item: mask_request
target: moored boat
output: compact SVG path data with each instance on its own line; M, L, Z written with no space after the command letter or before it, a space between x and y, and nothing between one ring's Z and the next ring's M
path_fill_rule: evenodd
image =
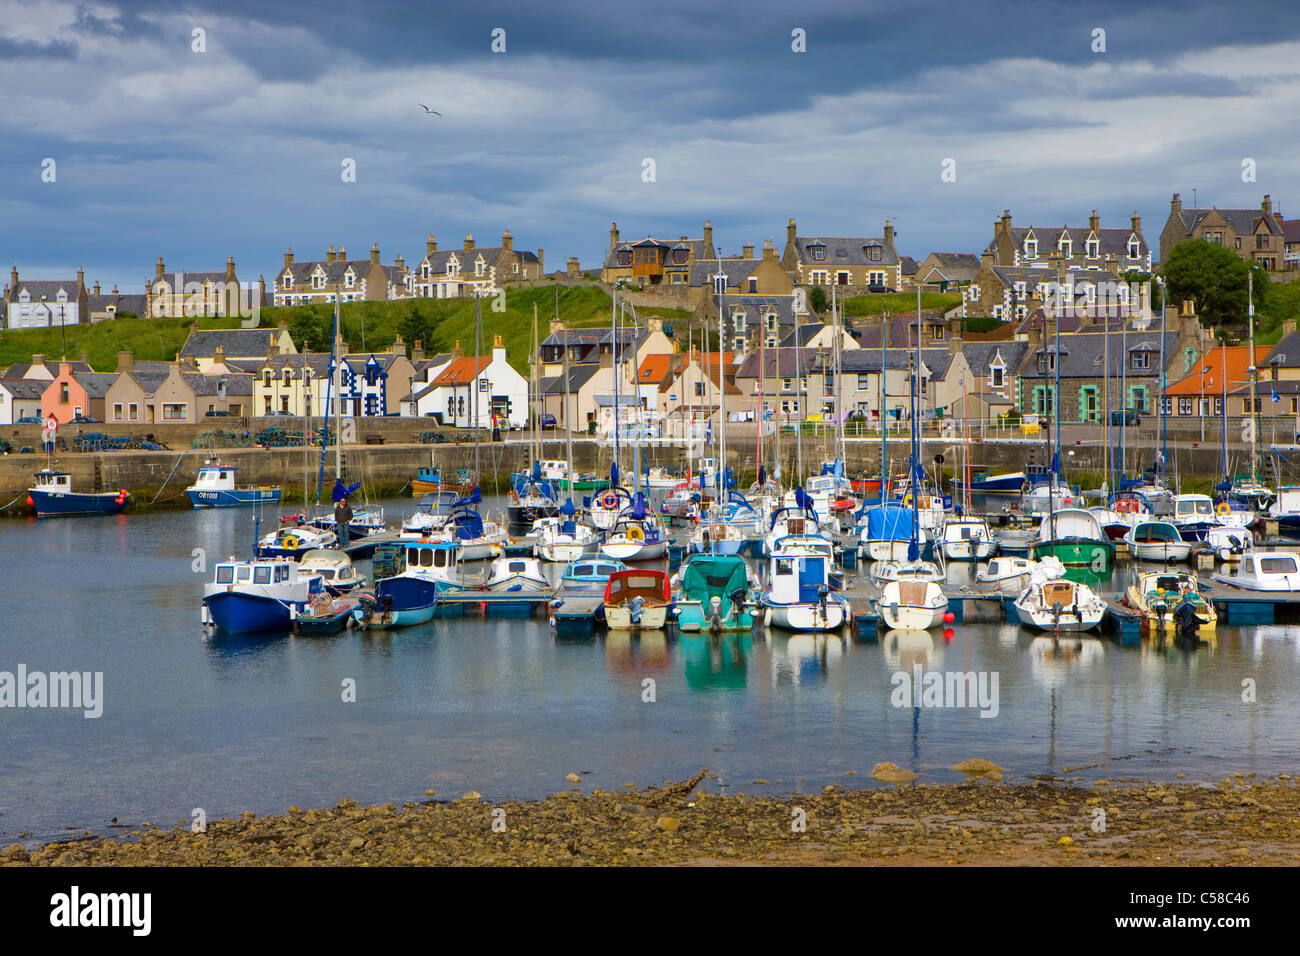
M1242 555L1240 563L1234 574L1215 573L1213 580L1232 587L1255 591L1300 591L1300 555L1295 552L1273 552L1251 551Z
M1200 638L1214 633L1217 622L1217 616L1212 604L1201 595L1199 583L1194 575L1188 572L1149 571L1139 573L1125 593L1124 604L1139 614L1145 629L1153 633L1167 630L1171 635L1176 628L1181 632L1194 631ZM1195 628L1185 627L1180 618L1195 619Z
M613 573L607 583L604 596L604 618L609 628L619 630L661 630L667 622L671 598L668 576L665 572L646 569L628 569Z
M241 633L288 629L310 601L324 591L320 575L301 572L296 564L284 558L256 558L247 562L232 558L216 565L213 581L205 585L202 606L202 621L225 633Z
M834 585L832 575L833 559L829 553L830 542L823 539L795 537L776 541L769 559L768 586L761 592L760 600L765 609L765 624L795 631L829 631L841 628L848 618L848 602Z
M304 553L298 563L301 570L306 573L315 573L321 576L324 588L333 596L342 596L367 586L368 580L365 575L360 574L347 554L338 549L314 549Z
M1080 632L1094 629L1100 625L1106 609L1103 601L1085 584L1064 580L1046 580L1034 577L1021 595L1010 605L1022 625L1035 629L1057 632Z
M281 489L277 486L254 486L236 487L236 477L237 467L225 465L216 460L207 460L199 470L195 483L185 490L194 508L214 507L218 508L247 506L259 504L277 504L281 497Z
M982 560L991 556L994 545L988 524L984 519L976 517L963 517L950 520L944 525L942 535L942 549L945 557L951 560Z
M1178 528L1171 523L1163 521L1142 521L1135 525L1125 536L1123 540L1128 544L1135 559L1147 561L1178 562L1188 560L1194 545L1183 539Z
M1037 559L1047 556L1055 557L1068 567L1085 567L1097 573L1108 573L1113 567L1115 548L1091 512L1079 507L1052 512L1044 518L1039 528L1037 540L1032 549L1031 556Z
M678 582L674 605L678 627L685 631L749 631L755 623L753 591L748 567L743 558L733 556L702 554L691 558L673 579Z
M60 516L99 515L113 515L121 513L130 502L130 496L125 488L118 491L95 493L73 493L70 473L46 469L36 473L33 486L28 489L28 504L34 508L38 518Z

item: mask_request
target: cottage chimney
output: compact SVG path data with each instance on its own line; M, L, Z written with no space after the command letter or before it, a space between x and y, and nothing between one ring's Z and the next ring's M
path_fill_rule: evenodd
M431 257L437 252L437 243L434 235L429 233L426 243L426 257Z
M119 294L118 289L116 284L114 284L111 294L115 295Z
M796 242L796 224L795 220L792 216L788 221L787 230L787 244L792 245Z
M891 220L886 220L884 228L884 241L886 245L892 245L894 238L894 228Z
M459 340L456 340L453 348L450 354L451 354L453 360L464 358L464 352L460 344Z
M616 222L612 222L610 232L610 248L612 251L619 241L619 231Z
M377 242L372 242L372 246L370 252L369 257L371 265L378 265L380 261L380 251Z
M499 362L504 363L506 360L506 351L502 336L498 334L494 336L492 352L492 359L493 363Z
M98 296L101 294L100 289L100 285L97 279L93 286L92 295Z
M223 346L219 344L214 347L213 361L213 365L224 365L226 360Z
M566 330L566 325L563 320L550 319L549 324L549 334L553 335Z
M44 366L46 358L45 354L33 354L31 364L33 366Z
M119 350L117 357L117 361L116 372L120 373L129 371L133 369L133 352L128 350Z
M1173 193L1171 201L1171 214L1176 214L1181 212L1182 208L1181 198L1179 193Z
M340 245L335 258L335 263L341 263L346 261L346 251L344 246Z
M228 256L226 267L226 281L231 282L235 281L235 263L232 256Z
M716 258L713 245L713 234L711 221L706 220L703 230L703 258L708 259Z
M650 332L662 332L663 324L663 320L661 317L653 316L647 318L647 327Z
M998 229L1009 236L1012 226L1012 217L1009 209L1005 209L1001 218L998 222Z
M400 253L395 260L395 265L400 272L405 273L406 269L403 256Z
M544 273L544 249L539 246L536 253L538 261L537 268L537 274L532 278L540 278ZM520 267L523 270L526 278L526 267Z
M575 257L570 257L566 264L566 277L576 279L580 273L580 267L579 260Z
M277 336L273 333L268 335L267 358L269 359L278 356L279 352L279 348L277 342Z
M84 365L89 365L88 358L88 352L83 350L80 355L79 362Z
M1282 335L1284 336L1292 334L1296 331L1296 319L1285 319L1282 323Z
M1094 209L1090 215L1089 224L1090 231L1095 234L1099 232L1099 217L1097 211Z
M186 354L181 356L181 360L182 368L186 371L198 371L197 360L195 354Z
M752 242L746 242L742 248L742 259L751 260L754 258L754 246Z
M773 240L769 238L764 241L763 252L763 259L776 259L776 253Z
M157 261L156 266L156 279L161 279L165 274L165 268L163 256L160 256Z
M425 359L425 352L422 344L422 340L416 339L413 343L411 350L411 361L417 363Z
M392 354L405 355L406 351L405 344L400 333L396 333L394 342L390 347L388 351Z
M1131 231L1135 234L1140 234L1141 230L1141 219L1137 211L1134 211L1131 218Z
M509 229L510 228L506 228L503 234L502 241L502 247L505 252L513 252L513 238Z
M1190 299L1186 299L1182 301L1180 317L1185 317L1194 315L1194 302Z
M471 234L467 232L464 242L464 251L468 252L475 248L475 242Z
M1266 216L1271 215L1272 209L1271 198L1269 194L1265 194L1261 203L1261 209Z
M980 254L980 270L983 271L990 269L993 265L993 252L986 250Z
M290 247L284 255L284 268L290 268L294 262L294 255Z
M19 277L18 271L16 265L12 267L10 288L16 293L18 287Z

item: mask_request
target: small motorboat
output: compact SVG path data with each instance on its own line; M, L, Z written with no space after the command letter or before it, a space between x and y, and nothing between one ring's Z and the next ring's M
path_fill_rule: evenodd
M701 523L696 529L689 540L689 547L692 552L698 554L716 554L734 556L741 554L748 540L743 529L739 526L719 521L708 523Z
M1055 557L1068 567L1088 568L1096 573L1107 573L1113 568L1114 546L1091 512L1081 508L1069 508L1048 514L1039 526L1037 540L1032 549L1031 557L1038 559L1047 556Z
M1026 558L1002 556L993 559L983 568L977 570L975 577L977 584L987 591L999 591L1004 594L1020 595L1028 585L1033 575L1038 574L1045 580L1049 580L1064 577L1066 569L1059 560L1049 555L1036 562Z
M1085 584L1064 580L1044 580L1035 576L1022 594L1012 603L1012 607L1022 625L1039 630L1058 632L1081 632L1099 627L1106 610L1104 602Z
M1255 591L1300 591L1300 555L1295 552L1276 552L1248 551L1242 555L1236 572L1231 574L1217 573L1213 575L1213 580L1232 587Z
M768 586L761 592L760 601L765 608L764 624L795 631L832 631L840 629L848 618L849 610L848 603L841 593L833 573L832 545L828 540L812 535L798 535L776 540L769 561Z
M982 560L991 556L993 549L993 539L988 524L984 519L975 517L963 517L950 520L944 525L942 537L942 547L944 556L950 560Z
M562 590L573 591L603 591L612 575L621 571L628 570L627 566L620 562L593 556L594 557L575 560L565 567L561 575L560 583Z
M629 569L613 573L607 582L604 597L604 617L608 627L617 630L661 630L667 622L671 598L668 576L665 572L646 569Z
M1173 633L1176 627L1181 634L1193 629L1198 638L1213 634L1217 623L1217 616L1213 607L1200 593L1200 586L1194 574L1186 572L1149 571L1139 573L1125 593L1124 604L1138 613L1145 629L1152 633ZM1181 621L1189 615L1195 616L1195 628L1187 628Z
M546 578L537 559L530 557L509 557L502 555L493 560L483 585L487 590L505 592L550 592L555 589Z
M38 518L58 516L91 515L115 515L121 513L130 502L130 496L126 489L99 493L76 493L72 491L70 473L45 469L36 473L34 484L29 490L27 502L34 509Z
M592 528L578 523L571 519L550 518L538 531L534 549L536 555L543 560L551 562L564 563L575 561L584 555L597 553L600 546L599 536Z
M1033 526L1025 527L1014 524L998 531L995 537L999 553L1010 555L1023 555L1028 556L1030 549L1037 540L1037 531Z
M1254 540L1253 532L1245 528L1218 526L1206 532L1205 544L1221 562L1235 562L1240 560L1242 555L1253 548Z
M1216 513L1210 497L1202 494L1181 494L1174 498L1174 513L1171 520L1177 527L1183 539L1189 541L1202 541L1210 528L1223 524Z
M889 630L925 630L942 622L942 618L947 609L948 601L939 583L933 580L893 580L886 584L880 597L873 602Z
M945 573L939 565L933 562L917 560L910 562L880 561L872 563L869 568L869 576L878 582L901 581L930 581L941 582L945 580Z
M247 562L232 558L216 566L213 581L205 585L201 616L202 622L226 633L242 633L289 629L294 619L319 595L325 593L320 575L302 572L297 564L285 558L256 558Z
M306 636L326 636L338 633L354 623L354 613L361 602L357 596L335 597L323 592L312 600L303 611L294 620L293 627L296 632Z
M1143 561L1180 562L1188 559L1195 544L1183 539L1177 527L1169 522L1148 520L1137 523L1123 538L1135 558Z
M268 558L282 557L300 561L310 550L336 548L338 543L337 538L333 531L325 531L306 525L293 527L283 527L264 536L256 549L257 556Z
M185 490L194 508L217 507L237 507L261 504L278 504L281 498L281 489L277 486L254 486L236 487L236 477L237 467L224 465L214 459L209 459L199 470L195 483Z
M315 573L321 576L325 588L332 596L342 596L368 586L368 579L358 572L348 555L342 551L334 549L313 549L305 553L298 562L301 570L307 573Z
M748 631L755 624L753 588L747 564L742 557L707 554L701 554L691 558L673 579L679 584L673 604L678 626L682 631Z

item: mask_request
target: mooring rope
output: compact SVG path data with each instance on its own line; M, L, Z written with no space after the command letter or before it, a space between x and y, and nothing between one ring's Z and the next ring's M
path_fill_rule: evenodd
M166 479L155 497L151 502L151 504L157 503L158 499L167 485L187 453L188 449L183 452Z

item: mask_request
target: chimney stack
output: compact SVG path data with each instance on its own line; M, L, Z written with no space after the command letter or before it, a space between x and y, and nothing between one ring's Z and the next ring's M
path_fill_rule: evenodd
M1140 234L1141 230L1141 219L1137 211L1134 211L1131 218L1131 231L1135 234Z
M1181 212L1182 207L1180 195L1179 193L1173 193L1171 201L1171 213L1177 213Z
M703 230L703 245L704 247L703 258L710 259L717 258L713 248L713 235L711 221L706 220Z
M884 228L884 240L887 245L892 245L894 238L894 230L891 220L886 220Z
M754 259L754 246L752 242L746 242L743 246L743 251L742 258L749 260Z
M294 263L294 255L291 248L284 254L284 268L289 268Z
M213 365L225 365L225 358L224 347L219 344L214 347Z
M763 252L763 259L776 259L776 254L773 240L770 237L764 241Z
M475 248L475 242L471 234L467 232L464 242L464 251L468 252Z
M411 349L411 361L417 363L425 359L425 354L421 339L415 339Z
M372 246L370 252L369 257L371 265L377 265L380 261L380 251L377 242L372 242Z
M513 251L513 239L509 228L506 228L502 238L502 246L504 251L509 252Z
M235 264L232 256L228 256L226 267L226 281L229 282L235 281Z
M156 265L156 278L161 279L165 273L165 267L163 257L159 256Z
M437 252L437 243L433 234L429 234L426 244L426 256L431 257Z
M1097 211L1094 209L1091 214L1089 222L1090 231L1095 234L1099 232L1099 217Z
M566 278L577 278L580 273L580 265L577 257L570 257L566 265Z
M92 294L96 296L100 296L100 285L97 279L93 287Z
M117 358L117 363L116 372L120 373L130 371L133 367L133 352L128 350L119 350Z
M346 251L344 247L340 245L336 254L335 263L341 263L346 261Z
M611 223L610 236L610 248L612 251L619 241L619 231L616 222Z
M1009 209L1004 209L1003 215L999 221L999 230L1008 235L1010 234L1012 223L1012 217Z
M1265 194L1261 203L1261 209L1266 217L1272 214L1272 207L1270 194Z

